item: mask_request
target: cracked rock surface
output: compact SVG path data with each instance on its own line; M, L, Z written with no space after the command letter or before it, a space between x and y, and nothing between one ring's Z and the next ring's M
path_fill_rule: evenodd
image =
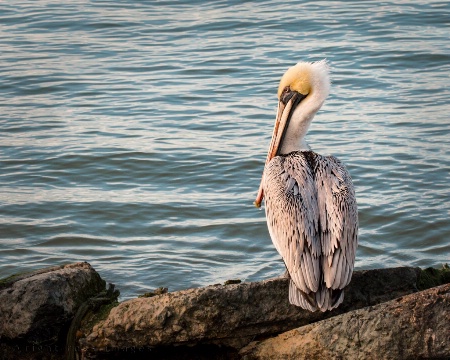
M94 269L87 262L82 262L48 268L25 274L14 276L0 281L0 338L9 341L17 341L34 344L54 344L64 335L63 331L73 317L80 304L90 297L105 289L105 283Z
M289 331L272 338L259 342L253 342L240 351L240 355L244 360L285 359L437 359L447 359L450 352L450 283L427 290L402 297L395 300L353 311L312 324Z
M419 269L404 267L400 268L359 271L355 272L350 286L346 290L344 302L338 309L325 313L319 312L311 313L288 303L288 278L277 278L259 282L225 285L217 285L168 293L146 298L139 298L126 301L113 308L106 318L95 325L90 333L85 336L80 342L87 358L103 351L117 350L133 348L147 348L210 345L239 349L258 338L270 336L355 309L375 304L417 291L416 287Z

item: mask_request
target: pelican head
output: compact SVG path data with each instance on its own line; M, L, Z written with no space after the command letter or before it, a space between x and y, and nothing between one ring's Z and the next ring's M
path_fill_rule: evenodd
M274 157L281 154L288 154L290 152L309 148L304 139L305 135L314 116L320 108L328 95L330 87L329 70L326 60L322 60L314 63L305 62L301 62L292 67L287 70L281 79L278 89L278 108L272 137L266 161L266 164ZM255 202L255 206L260 207L264 196L263 190L262 181Z

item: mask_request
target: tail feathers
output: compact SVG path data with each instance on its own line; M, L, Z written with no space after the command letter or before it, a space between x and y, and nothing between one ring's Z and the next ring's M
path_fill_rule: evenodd
M296 287L295 283L290 279L289 290L289 302L294 305L301 307L312 312L318 311L317 303L314 297L314 293L307 294Z
M323 312L334 309L341 304L344 298L344 291L341 289L337 289L335 290L327 288L324 283L321 285L316 293L312 292L308 294L304 292L297 288L294 282L290 279L289 290L289 302L294 305L301 307L312 312L319 310Z

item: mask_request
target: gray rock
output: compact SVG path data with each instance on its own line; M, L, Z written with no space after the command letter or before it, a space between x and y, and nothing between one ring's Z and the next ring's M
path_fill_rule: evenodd
M54 344L65 335L63 329L67 330L68 325L81 303L105 289L105 283L98 274L89 264L84 262L49 268L18 276L14 276L7 279L0 280L0 338L9 342L36 344Z
M135 348L153 348L175 346L215 345L230 348L239 349L255 338L276 334L351 310L375 304L417 291L416 283L421 269L407 268L401 268L361 271L355 272L352 282L346 291L344 303L337 309L324 313L319 312L311 313L288 303L288 280L284 278L272 279L260 282L209 286L204 288L192 289L159 295L148 298L140 298L127 301L112 309L107 318L95 325L90 333L80 341L85 358L94 357L106 351Z
M309 359L415 359L448 359L450 355L450 283L371 307L353 311L309 325L295 329L266 340L252 343L240 351L240 355L244 360Z

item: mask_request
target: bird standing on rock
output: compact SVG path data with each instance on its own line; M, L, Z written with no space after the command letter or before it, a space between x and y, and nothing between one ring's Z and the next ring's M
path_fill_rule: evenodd
M322 156L312 151L305 141L305 135L314 116L320 108L328 95L330 86L328 62L323 60L315 63L301 62L287 70L281 79L278 90L278 109L273 133L260 186L255 204L259 208L264 197L268 229L273 243L283 259L290 277L289 292L290 303L311 311L335 309L344 299L344 289L350 282L353 270L358 239L358 215L354 187L350 176L343 163L333 156Z

